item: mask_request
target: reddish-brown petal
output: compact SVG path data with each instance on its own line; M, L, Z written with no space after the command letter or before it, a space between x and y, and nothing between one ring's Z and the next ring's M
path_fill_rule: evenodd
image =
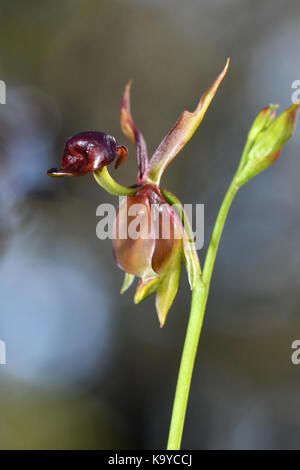
M142 134L139 129L135 125L131 114L130 105L130 90L132 82L131 79L126 85L122 101L121 110L121 128L123 132L131 141L135 145L137 150L137 154L138 168L139 169L138 176L139 181L141 180L144 173L148 165L148 161L147 148L145 140Z
M117 149L117 159L115 165L116 170L127 158L128 156L128 151L126 147L122 145L119 145Z

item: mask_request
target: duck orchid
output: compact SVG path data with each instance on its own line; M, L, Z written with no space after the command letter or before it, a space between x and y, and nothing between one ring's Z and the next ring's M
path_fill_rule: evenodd
M156 291L156 308L161 327L163 326L168 312L177 293L180 277L182 258L185 262L191 288L193 289L196 277L200 274L200 266L194 247L188 220L178 199L159 185L163 172L192 136L203 119L204 115L228 69L229 59L223 70L211 86L201 98L194 112L184 111L169 132L164 138L150 159L148 157L147 147L144 137L133 121L130 108L130 96L131 80L126 84L121 106L121 127L123 132L136 147L138 171L137 184L132 187L125 187L117 183L110 175L106 167L114 160L116 168L127 159L128 152L125 146L117 143L114 137L102 132L83 132L69 138L66 143L60 169L49 169L48 175L57 177L64 176L80 176L92 172L96 180L109 193L119 196L125 196L120 205L116 219L113 246L114 257L119 267L126 272L121 294L128 289L136 276L140 278L133 301L138 303ZM129 229L137 215L139 222L139 236L131 236ZM126 235L120 237L121 232Z
M130 93L131 81L126 85L121 107L121 127L124 133L136 147L138 170L136 185L127 187L119 184L112 178L107 169L107 165L114 161L116 168L127 159L128 152L125 146L117 143L114 137L101 132L84 132L67 139L60 169L52 169L47 172L51 176L79 176L92 172L98 184L111 194L124 197L121 201L115 222L113 248L115 259L118 265L125 273L125 279L121 290L121 294L128 289L136 276L140 278L133 301L137 303L156 292L156 308L161 326L165 324L166 317L177 293L180 278L182 259L185 263L192 292L191 308L179 372L174 402L167 449L171 450L180 449L182 435L190 386L210 285L216 255L227 216L232 202L239 188L252 178L272 164L278 157L283 146L293 134L300 102L293 104L276 118L276 105L270 105L261 110L255 119L249 131L239 165L220 207L208 247L202 273L193 241L192 232L180 201L161 186L161 178L166 168L193 135L201 121L228 69L229 61L211 86L201 98L194 112L184 111L169 132L164 138L149 160L146 143L140 130L135 126L130 109Z

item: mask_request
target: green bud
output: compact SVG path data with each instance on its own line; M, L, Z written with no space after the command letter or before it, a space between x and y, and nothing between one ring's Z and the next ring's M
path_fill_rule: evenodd
M272 164L278 157L283 146L292 135L295 127L297 113L300 102L291 106L275 119L275 115L274 106L263 109L256 118L249 132L248 137L236 178L237 185L240 186Z
M275 119L276 113L275 109L278 108L278 105L270 105L270 106L263 108L256 117L248 134L248 140L252 142L253 142L260 132L266 129L273 120Z

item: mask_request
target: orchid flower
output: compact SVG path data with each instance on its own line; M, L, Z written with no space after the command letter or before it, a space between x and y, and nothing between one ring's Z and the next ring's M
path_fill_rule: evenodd
M140 278L133 301L138 303L156 291L156 308L161 327L163 326L168 312L177 293L180 278L181 262L183 258L187 268L191 289L193 289L196 276L200 269L199 264L190 235L191 231L181 205L175 197L160 187L161 177L166 168L192 136L201 122L207 109L227 71L229 62L228 60L224 69L200 100L194 112L184 111L170 131L164 138L149 161L145 139L134 123L130 108L130 95L131 81L126 84L121 107L121 129L136 147L138 171L137 184L133 187L127 188L116 183L109 174L106 166L116 159L116 168L127 158L128 152L126 147L117 143L114 137L101 132L84 132L67 139L60 169L52 169L47 172L51 176L79 176L93 172L97 182L109 192L119 196L126 196L120 206L116 219L113 249L115 259L119 267L126 273L121 293L128 289L136 276ZM128 228L135 214L130 214L136 205L140 206L142 212L141 217L140 237L132 239L128 233ZM158 229L153 234L153 209L157 208L157 221ZM120 230L127 230L126 237L119 237ZM169 227L170 233L168 237L162 237Z
M115 138L102 132L84 132L67 139L60 169L52 169L47 172L51 176L80 176L92 172L99 185L112 195L123 196L115 222L113 248L115 259L118 265L126 273L121 293L128 289L136 276L139 280L133 302L138 303L153 293L156 293L156 308L161 327L165 324L166 317L177 293L180 277L182 260L184 260L192 293L191 309L177 382L167 449L179 450L181 441L193 369L205 311L215 259L226 219L232 202L238 190L248 181L271 165L278 157L283 146L293 134L300 102L293 104L276 118L276 105L270 105L262 109L255 119L249 131L239 165L226 193L217 216L206 255L202 272L193 242L192 232L181 203L176 197L161 186L161 177L167 167L196 131L227 72L229 61L228 59L224 69L204 94L193 112L184 111L149 160L145 139L134 123L130 109L130 95L131 81L126 85L121 107L121 127L124 133L136 147L138 171L136 184L127 187L116 182L108 172L107 165L115 161L116 168L127 159L128 152L126 147L116 142ZM133 237L130 230L132 225L140 227ZM164 236L168 228L168 237Z

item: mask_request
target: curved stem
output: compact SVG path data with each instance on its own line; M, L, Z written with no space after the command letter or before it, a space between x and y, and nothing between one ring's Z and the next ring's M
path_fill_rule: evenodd
M107 167L103 167L102 169L94 171L93 174L96 181L99 185L109 193L113 195L120 196L130 196L136 194L139 188L138 187L134 188L128 188L118 183L112 178L107 169Z
M234 178L226 194L219 211L212 234L207 253L202 276L198 276L192 294L191 309L180 366L177 383L167 446L167 450L176 450L180 449L186 411L192 375L206 306L214 264L220 240L229 209L233 199L238 189Z

